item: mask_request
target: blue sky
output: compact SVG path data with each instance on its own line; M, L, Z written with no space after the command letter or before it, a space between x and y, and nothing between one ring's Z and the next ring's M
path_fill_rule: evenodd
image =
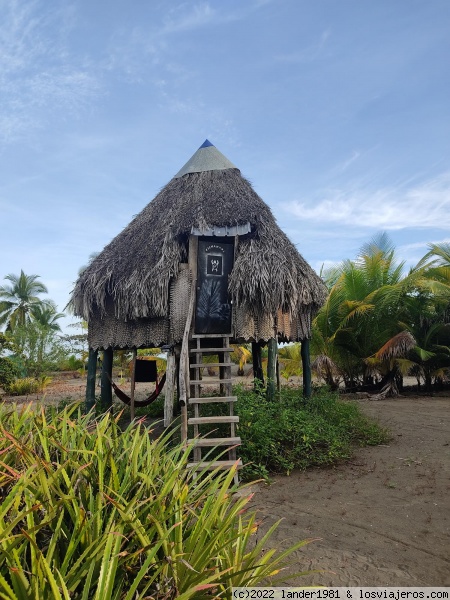
M0 284L7 273L39 274L61 311L67 302L79 268L86 263L91 252L99 251L148 203L207 138L236 165L272 209L281 226L315 269L355 256L359 248L379 231L387 231L407 264L413 264L427 251L427 242L450 241L450 3L446 0L229 0L192 1L150 0L0 0Z

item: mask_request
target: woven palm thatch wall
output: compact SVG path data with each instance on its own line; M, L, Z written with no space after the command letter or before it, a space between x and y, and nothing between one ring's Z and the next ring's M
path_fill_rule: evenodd
M127 227L113 239L83 272L76 283L72 296L73 312L89 322L89 339L91 347L120 347L149 345L178 341L180 326L188 303L189 286L180 266L187 262L189 236L193 227L205 231L212 226L231 226L251 223L251 233L238 239L234 268L230 277L229 290L233 300L235 337L246 341L272 338L275 327L287 340L309 338L311 317L324 302L327 291L322 281L300 255L294 246L278 226L270 210L237 168L196 172L173 178ZM138 331L146 326L148 333L139 335ZM150 321L154 321L155 332L151 332ZM166 331L167 340L160 339ZM137 341L129 344L134 335Z

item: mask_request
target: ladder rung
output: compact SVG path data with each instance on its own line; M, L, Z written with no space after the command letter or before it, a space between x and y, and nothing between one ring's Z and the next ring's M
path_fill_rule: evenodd
M241 459L236 460L238 461L229 460L219 461L209 462L211 463L205 462L193 462L187 464L187 468L192 468L197 470L202 469L212 470L220 468L221 469L230 469L236 465L238 469L242 468L243 466Z
M224 347L220 348L200 348L190 349L189 352L191 354L196 354L200 353L209 354L217 354L221 352L233 352L234 350L233 348L229 347Z
M201 404L212 403L216 403L237 402L237 396L214 396L216 397L189 398L189 404Z
M201 338L208 339L224 339L229 338L231 337L231 333L225 334L220 334L216 333L218 334L194 334L190 337L197 339L203 339Z
M233 423L239 423L239 416L212 416L210 417L193 417L188 419L188 425L205 424L210 424Z
M206 386L210 385L227 384L231 384L233 380L231 379L212 379L208 380L202 379L204 380L191 380L190 383L192 385L202 385Z
M228 366L232 366L233 363L229 362L230 363L218 362L216 363L199 363L191 364L190 363L189 368L208 368L213 367Z
M193 442L195 447L204 447L227 446L234 446L241 445L241 437L233 437L231 438L210 438L188 439L188 444Z

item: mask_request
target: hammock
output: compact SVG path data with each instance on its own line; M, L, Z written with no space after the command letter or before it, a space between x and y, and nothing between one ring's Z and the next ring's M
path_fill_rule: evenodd
M158 397L164 386L166 379L166 374L165 372L160 381L156 380L156 387L154 391L148 396L148 398L142 401L135 401L134 404L135 407L144 407L149 405L155 401ZM109 380L112 386L117 397L129 406L131 403L131 398L116 385L108 375Z

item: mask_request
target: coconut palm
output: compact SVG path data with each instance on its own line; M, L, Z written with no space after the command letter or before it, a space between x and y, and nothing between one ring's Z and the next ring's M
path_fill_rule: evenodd
M406 297L404 303L404 320L400 324L414 336L416 344L409 354L405 363L405 368L409 367L409 372L413 372L419 380L423 378L427 392L431 394L433 377L444 379L446 375L446 371L450 366L450 313L448 309L450 298L450 289L446 296L433 294L428 288L426 279L415 292ZM434 283L430 278L429 282Z
M439 243L434 243L428 245L429 250L427 254L422 259L421 263L435 266L440 267L450 267L450 243L446 242Z
M429 251L418 264L416 270L422 275L421 284L422 289L430 291L438 302L444 302L448 310L450 307L450 243L444 243L437 244L428 244Z
M248 362L252 360L252 354L248 347L244 345L232 345L234 349L230 356L232 361L238 364L238 368L237 375L242 377L245 373L244 370L245 366Z
M49 300L32 306L30 311L32 319L44 329L54 331L61 331L61 327L57 321L66 315L62 313L57 312L57 306L53 301Z
M6 330L12 330L17 325L24 326L31 318L33 308L48 304L37 296L48 292L47 288L42 282L38 281L39 275L26 275L22 269L20 275L10 274L4 278L12 283L10 285L0 286L0 326L6 325Z
M378 351L401 330L398 324L401 306L401 299L405 294L407 288L402 273L404 263L399 263L396 259L394 247L386 235L382 234L374 238L370 243L363 246L355 261L347 260L325 274L325 279L330 288L328 299L317 315L314 321L312 350L316 360L312 363L332 387L336 387L341 376L347 388L355 388L358 384L371 382L374 374L373 365L367 358L372 356Z
M280 375L287 380L293 376L298 376L302 374L301 363L301 344L298 342L281 347L280 347L278 352L280 368Z
M409 331L401 331L390 339L376 352L374 356L367 359L367 363L371 362L383 376L383 386L381 391L377 398L393 397L399 395L399 383L402 379L401 361L416 347L416 341Z
M409 359L419 382L420 376L424 379L426 391L431 393L433 376L436 380L447 378L450 365L450 243L443 242L428 245L429 250L414 270L416 281L416 289L408 297L405 302L406 312L404 320L404 324L417 340L417 346L410 354Z

